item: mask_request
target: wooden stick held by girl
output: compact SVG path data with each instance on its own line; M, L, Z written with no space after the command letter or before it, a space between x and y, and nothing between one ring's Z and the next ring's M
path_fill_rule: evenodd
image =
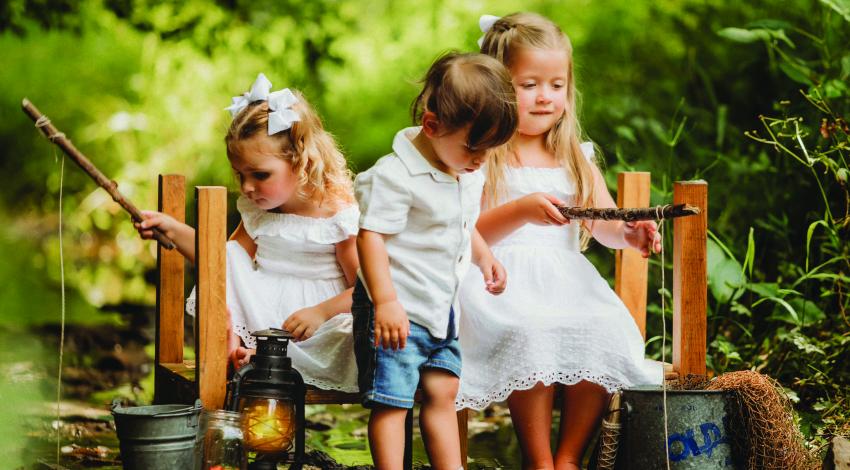
M290 346L288 353L306 383L320 388L356 392L356 368L352 351L351 293L358 266L355 240L359 211L353 196L351 174L331 135L324 130L319 118L302 94L286 89L270 93L271 84L261 73L250 91L234 99L230 110L234 117L225 139L228 159L239 181L241 194L236 204L243 220L227 244L227 303L231 321L229 352L231 360L237 367L247 362L255 346L251 332L273 327L289 330L299 340ZM144 212L146 219L137 225L140 234L148 239L151 227L157 227L173 239L184 256L194 262L194 229L162 213ZM187 302L187 312L194 314L193 294Z
M582 143L576 108L571 43L553 22L536 14L517 13L492 21L481 42L481 51L501 61L508 68L517 95L519 126L509 144L494 151L486 166L487 181L478 230L511 274L511 287L499 298L481 295L481 281L468 275L462 286L460 340L463 354L464 372L457 402L458 408L484 409L490 402L507 400L523 454L523 468L579 469L586 445L597 426L611 390L642 383L661 383L661 366L645 360L643 339L627 309L581 252L591 236L609 248L635 248L646 256L661 248L654 221L568 221L557 206L615 208L600 171L593 162L594 152L592 143ZM549 446L555 387L563 388L560 431L554 456Z

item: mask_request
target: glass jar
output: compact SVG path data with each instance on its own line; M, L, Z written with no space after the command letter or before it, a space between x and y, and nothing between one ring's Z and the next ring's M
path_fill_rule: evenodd
M201 419L201 425L199 429L199 445L200 449L197 468L201 470L246 470L248 462L241 425L241 417L240 413L222 410L212 410L204 413Z

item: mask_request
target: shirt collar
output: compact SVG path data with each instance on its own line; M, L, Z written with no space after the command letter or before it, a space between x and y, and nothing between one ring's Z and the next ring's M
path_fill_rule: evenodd
M411 175L416 175L428 173L438 182L457 183L457 179L446 173L434 168L415 146L412 141L421 130L420 126L415 127L410 127L400 130L395 136L392 147L395 153L407 168Z

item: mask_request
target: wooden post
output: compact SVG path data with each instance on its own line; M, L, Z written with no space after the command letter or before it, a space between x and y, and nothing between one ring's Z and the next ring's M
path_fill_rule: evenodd
M227 336L226 275L226 189L222 187L208 187L198 186L196 190L197 210L196 247L197 317L196 338L195 344L196 348L197 379L196 384L198 395L206 409L219 409L223 407L226 389L227 371Z
M673 367L683 379L690 374L705 375L706 371L707 323L707 238L708 186L705 181L678 182L674 183L673 204L687 203L702 209L699 215L675 219L673 223L673 277Z
M638 251L630 249L616 250L615 265L615 291L628 309L636 323L644 339L646 335L646 312L648 269L648 260L642 257ZM650 202L650 172L624 172L618 174L617 205L622 208L648 207Z
M470 412L469 408L465 408L457 411L457 417L459 436L460 440L461 460L462 466L464 470L467 469L468 463L467 464L468 450L468 423Z
M184 358L183 354L184 282L184 257L175 249L169 250L158 244L157 253L157 271L159 275L157 282L156 303L155 366L164 363L182 363ZM181 175L160 175L158 183L158 211L169 215L182 223L185 219L185 177ZM165 385L162 384L161 375L155 373L154 402L161 403L165 399L162 395L165 391Z

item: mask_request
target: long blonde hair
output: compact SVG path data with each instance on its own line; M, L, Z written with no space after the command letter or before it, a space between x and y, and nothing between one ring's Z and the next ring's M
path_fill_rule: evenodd
M573 51L569 39L556 24L541 15L530 13L514 13L501 18L495 22L485 35L481 47L481 52L496 58L510 69L514 53L523 48L554 50L563 50L567 57L566 108L564 114L546 134L546 147L574 181L576 192L576 206L587 207L594 207L594 179L591 162L587 160L581 148L581 131L576 112L576 92L573 68ZM490 208L497 205L505 198L504 172L507 165L517 163L512 143L494 150L487 164L487 182L485 188L485 205ZM582 234L582 248L586 247L590 237L585 229Z
M300 120L293 123L290 129L270 136L280 143L281 152L280 157L289 162L298 180L298 196L322 203L328 202L333 206L346 205L354 202L353 189L353 176L344 157L331 134L325 130L318 115L300 92L292 90L298 100L291 108L298 114ZM258 101L250 104L234 118L225 138L228 156L234 155L235 151L232 144L237 141L247 139L261 132L267 133L269 109L267 101Z

